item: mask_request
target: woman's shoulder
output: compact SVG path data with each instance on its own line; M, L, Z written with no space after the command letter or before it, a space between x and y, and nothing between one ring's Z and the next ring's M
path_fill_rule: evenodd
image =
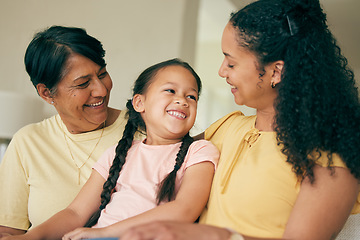
M20 145L20 146L24 144L28 145L36 141L48 142L52 141L50 136L58 135L59 133L59 125L57 119L57 115L53 115L55 116L50 117L39 122L29 124L21 128L14 134L12 138L11 143L16 145L16 144Z
M215 122L214 124L216 123L225 124L229 124L234 122L239 123L253 122L255 120L256 116L254 115L249 116L245 116L241 111L234 111L224 116Z
M59 127L58 122L60 120L60 116L58 115L54 115L39 122L33 123L31 123L19 129L14 135L14 137L18 135L24 135L40 133L40 132L47 131L51 128Z
M235 131L239 129L243 129L244 130L249 129L254 126L256 118L256 116L255 115L249 116L245 116L242 112L238 111L236 111L228 114L221 118L211 125L206 129L205 134L205 139L209 139L206 136L208 136L215 132L231 131Z
M328 152L324 151L320 151L316 152L315 151L309 155L314 159L316 159L315 162L316 164L321 166L324 167L330 166L333 167L338 167L347 168L346 164L339 155L339 154L336 153L330 154Z

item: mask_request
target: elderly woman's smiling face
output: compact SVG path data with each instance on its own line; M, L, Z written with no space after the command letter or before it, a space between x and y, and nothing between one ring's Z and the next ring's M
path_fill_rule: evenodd
M91 131L102 126L108 115L108 105L110 94L112 87L112 81L105 67L101 67L89 59L81 55L73 54L68 60L66 65L65 74L57 86L53 98L53 103L56 109L69 131L73 134Z

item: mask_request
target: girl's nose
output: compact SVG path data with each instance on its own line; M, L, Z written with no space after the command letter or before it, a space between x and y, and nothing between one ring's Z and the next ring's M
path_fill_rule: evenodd
M178 98L174 100L175 104L178 104L183 106L188 107L188 102L183 98Z

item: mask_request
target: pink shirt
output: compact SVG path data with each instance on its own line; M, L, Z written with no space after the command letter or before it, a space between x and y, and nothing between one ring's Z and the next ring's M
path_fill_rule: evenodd
M125 163L119 177L115 189L117 191L112 194L110 202L102 212L97 224L93 227L104 227L149 210L157 206L156 201L156 196L158 189L158 185L174 168L176 156L179 150L181 143L169 145L147 145L140 141L134 141L132 146L129 150ZM192 143L181 167L178 171L175 187L176 192L178 191L183 177L187 168L195 164L210 160L216 168L219 156L219 150L207 140L200 140ZM106 180L115 155L115 145L107 150L93 168L100 173Z

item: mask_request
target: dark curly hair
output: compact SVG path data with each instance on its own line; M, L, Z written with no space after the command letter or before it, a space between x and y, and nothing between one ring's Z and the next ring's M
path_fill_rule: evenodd
M109 202L112 193L115 187L121 170L125 162L128 150L130 149L136 131L146 132L146 126L139 112L136 112L132 104L132 99L128 99L126 106L128 110L127 115L128 120L124 130L122 139L119 142L116 148L116 154L112 165L109 171L109 175L107 180L103 186L103 190L101 194L101 204L99 208L85 225L85 227L90 227L96 224L100 215L102 209L104 209ZM163 69L169 66L181 66L188 70L194 77L197 83L198 89L198 94L200 94L201 88L201 82L199 77L197 74L189 64L179 59L175 58L154 65L148 68L141 73L135 82L133 89L133 96L137 94L144 94L159 70ZM174 168L160 184L157 196L157 204L163 201L170 201L174 199L175 190L175 181L177 172L181 166L187 153L187 151L192 142L194 141L192 137L191 138L188 132L182 139L182 143L176 157Z
M231 15L230 22L237 31L237 40L240 46L248 49L257 56L259 71L264 72L264 65L280 60L284 61L281 81L276 87L278 94L275 104L276 115L274 124L278 142L297 176L301 179L308 177L313 183L314 179L313 169L316 160L323 154L327 154L328 160L328 167L331 168L333 154L338 154L356 178L360 180L360 112L358 92L355 86L354 75L348 64L347 60L342 54L336 40L328 28L326 21L326 15L323 11L318 0L259 0Z

